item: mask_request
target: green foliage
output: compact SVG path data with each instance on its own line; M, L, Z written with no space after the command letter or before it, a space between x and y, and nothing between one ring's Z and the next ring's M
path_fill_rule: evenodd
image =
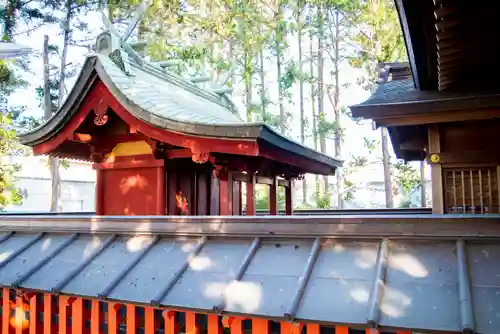
M256 209L259 210L269 210L269 187L267 186L257 185L256 194ZM285 191L283 187L278 187L278 210L283 210L285 207Z
M351 66L363 69L364 75L358 79L358 83L366 89L371 89L374 85L378 76L378 64L382 62L399 61L406 59L406 51L404 41L399 24L394 1L390 0L356 0L350 8L352 15L351 21L354 26L353 33L351 36L352 41L357 47L355 54L349 57L349 62Z
M417 170L406 162L399 160L394 166L397 172L395 178L397 182L403 189L407 194L410 193L420 186L421 181L420 176Z
M331 194L327 191L321 191L321 188L319 183L317 183L316 186L315 193L316 207L319 209L328 209L332 208L331 198Z

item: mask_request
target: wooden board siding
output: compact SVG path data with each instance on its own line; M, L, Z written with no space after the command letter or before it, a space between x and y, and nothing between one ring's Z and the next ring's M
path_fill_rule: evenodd
M102 203L98 214L105 215L148 215L163 214L163 212L158 212L160 206L164 206L164 200L157 195L163 192L164 183L163 180L158 178L158 169L162 167L153 166L153 167L111 169L104 169L99 171L100 175L99 180L103 184L99 189L104 193L97 198L101 198Z
M225 215L241 215L242 210L241 201L241 182L237 181L233 181L229 179L230 175L222 176L214 178L211 170L195 169L191 170L187 168L183 169L174 168L167 171L167 215L196 215L200 216L213 215L217 215L220 213L221 184L225 186L224 193L227 198L227 207ZM179 208L179 199L186 199L187 207L185 211ZM222 183L220 179L222 177Z

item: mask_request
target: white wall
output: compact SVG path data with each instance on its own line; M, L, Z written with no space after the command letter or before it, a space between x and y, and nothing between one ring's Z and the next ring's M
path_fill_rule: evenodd
M12 157L5 159L12 163L19 163L21 166L21 171L16 175L17 181L16 186L26 191L27 194L23 201L22 205L18 206L11 205L6 208L7 211L50 211L51 189L51 183L50 172L46 157L37 157L29 156L27 157ZM88 163L76 161L71 161L69 169L60 168L61 182L61 203L62 211L70 212L83 211L95 211L95 172Z

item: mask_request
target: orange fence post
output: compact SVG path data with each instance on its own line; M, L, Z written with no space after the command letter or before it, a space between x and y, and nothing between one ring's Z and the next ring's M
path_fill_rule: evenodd
M220 330L219 321L219 317L216 315L208 315L208 334L219 334L221 329Z
M165 334L177 334L178 332L178 326L175 318L176 312L167 310L163 312L165 330L164 331Z
M65 296L60 296L59 299L59 334L68 334L70 333L70 329L68 320L69 314L68 313L69 308L68 307L70 303L70 298Z
M6 288L3 288L2 291L2 334L10 334L14 333L13 328L10 323L10 319L12 306L10 299L10 289Z
M380 330L376 328L367 328L366 330L366 334L380 334Z
M316 324L308 324L307 327L307 334L320 334L320 325Z
M29 299L29 333L32 334L38 334L42 333L42 323L39 321L38 314L40 310L40 302L39 302L41 295L35 294L33 294Z
M223 326L226 328L230 328L231 334L243 334L242 325L242 318L225 316L222 320Z
M192 312L185 312L185 326L186 328L185 333L188 334L199 334L199 328L196 322L196 313Z
M269 334L269 324L268 320L256 318L252 319L252 333L255 334Z
M107 311L108 315L108 333L111 334L117 334L121 322L121 318L119 314L119 313L121 306L121 304L109 302L108 305Z
M144 324L145 330L145 334L155 334L156 332L157 325L155 317L155 309L151 307L146 307L144 308L145 316L145 326Z
M18 294L16 297L16 301L13 316L11 316L11 324L14 328L16 334L23 334L27 332L29 325L29 320L26 316L27 306L23 301L23 296Z
M43 310L44 316L43 314L44 320L44 334L52 334L56 333L56 329L53 323L54 308L54 304L53 297L51 294L44 294Z
M129 334L135 334L137 329L138 325L136 317L136 306L131 304L126 304L126 333Z
M336 326L335 329L335 334L349 334L349 328L344 326Z
M300 334L302 330L303 324L292 323L288 322L281 322L281 334Z
M85 329L86 319L86 311L84 307L84 300L81 298L76 298L76 300L72 303L71 308L71 312L72 334L83 334L87 331Z
M102 332L101 325L103 322L104 317L101 309L101 305L99 300L92 300L91 303L91 334L101 334Z

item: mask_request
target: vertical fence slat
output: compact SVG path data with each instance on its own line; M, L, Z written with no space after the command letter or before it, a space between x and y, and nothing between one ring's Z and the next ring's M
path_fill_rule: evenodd
M69 334L70 332L68 317L68 306L69 298L65 296L60 296L59 299L59 311L58 315L59 325L59 334Z
M196 322L196 313L192 312L185 312L185 326L186 328L185 333L188 334L198 334L199 332L199 328Z
M243 334L242 325L242 319L237 317L228 317L226 316L222 318L223 327L231 329L230 330L231 334Z
M145 318L145 324L144 326L145 334L155 334L156 332L156 327L157 329L155 318L155 309L151 307L146 307L144 308Z
M474 214L476 210L475 207L475 200L473 176L473 172L471 169L469 174L470 176L470 183L471 191L470 189L471 195L471 209L473 214Z
M349 334L349 328L344 326L336 326L335 329L335 334Z
M43 309L44 334L52 334L56 333L56 327L55 327L53 322L54 310L54 303L53 296L51 294L45 293L44 296Z
M126 304L126 333L129 334L135 334L138 326L138 323L136 317L136 306L131 304Z
M316 324L308 324L306 328L307 328L306 334L320 334L320 325Z
M480 210L481 214L484 214L484 201L483 196L484 196L483 192L482 177L482 172L480 168L478 171L479 184L480 202Z
M109 303L108 304L107 310L108 330L108 334L117 334L120 325L121 319L120 314L119 316L119 311L121 307L121 304L111 302Z
M456 212L457 210L457 200L456 183L456 177L455 170L452 171L452 172L453 196L453 200L454 210L452 210L452 212Z
M255 334L269 334L269 324L268 320L256 318L254 319L252 319L252 333Z
M462 213L466 213L466 207L465 190L465 185L464 172L462 169L461 174L461 181L462 199Z
M281 334L300 334L302 331L302 325L294 323L286 322L282 322L280 323L281 327Z
M38 315L40 311L40 299L41 295L35 294L30 297L29 302L30 306L29 307L30 318L29 323L29 334L41 334L42 332L42 324L38 317Z
M14 323L15 334L21 334L25 333L28 328L27 327L25 323L25 313L23 299L22 295L17 295L13 317L11 317L11 321L15 322Z
M165 334L176 334L178 333L177 328L178 327L176 321L175 317L176 313L175 311L164 311L163 313L165 330L164 331Z
M103 314L101 309L101 305L99 300L92 300L91 305L91 334L100 334L102 333L101 324L102 324L104 319Z
M219 321L219 317L216 315L208 315L208 334L219 334L220 330Z
M492 213L494 212L493 209L492 190L491 173L491 171L492 170L488 169L488 188L489 204L488 213Z
M82 298L78 298L72 303L71 308L71 322L72 334L84 334L85 330L85 318L84 301Z
M2 293L2 334L10 334L14 333L13 328L10 324L10 316L12 307L10 299L10 289L7 288L3 288Z

